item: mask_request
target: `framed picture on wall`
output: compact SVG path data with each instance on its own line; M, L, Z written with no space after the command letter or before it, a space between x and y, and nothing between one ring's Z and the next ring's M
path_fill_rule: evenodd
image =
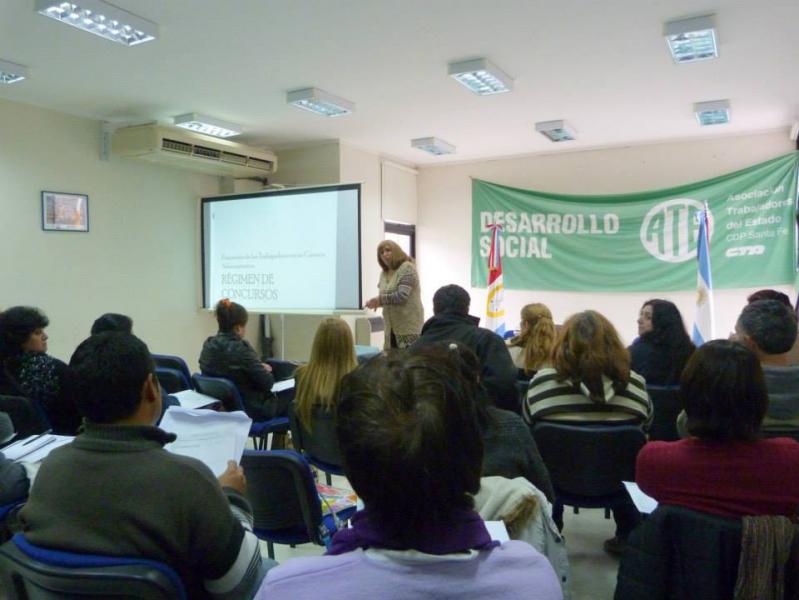
M89 232L88 209L88 195L46 191L41 191L42 211L42 229L46 231L64 231Z

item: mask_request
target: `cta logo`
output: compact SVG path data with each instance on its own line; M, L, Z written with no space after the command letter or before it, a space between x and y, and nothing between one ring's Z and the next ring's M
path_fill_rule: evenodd
M660 203L648 211L642 223L640 234L641 243L650 254L659 260L672 263L680 263L696 257L696 245L698 234L697 212L705 208L701 202L686 198L667 200ZM709 225L710 237L713 233L713 221L711 217Z
M766 249L764 245L753 245L749 246L731 247L726 250L725 255L727 257L756 256L763 255Z

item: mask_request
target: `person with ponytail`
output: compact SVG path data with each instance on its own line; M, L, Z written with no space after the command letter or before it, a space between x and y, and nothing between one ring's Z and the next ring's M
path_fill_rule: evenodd
M205 340L199 360L201 370L204 375L224 377L233 381L238 388L243 400L245 411L253 420L262 421L286 415L289 401L279 397L271 392L274 381L271 367L260 360L250 343L244 339L248 317L247 310L241 305L225 298L216 303L215 312L219 328L218 334Z
M531 378L541 368L549 364L551 351L555 338L555 328L551 313L548 307L541 303L526 304L521 310L520 333L507 341L508 349L521 377L525 379Z

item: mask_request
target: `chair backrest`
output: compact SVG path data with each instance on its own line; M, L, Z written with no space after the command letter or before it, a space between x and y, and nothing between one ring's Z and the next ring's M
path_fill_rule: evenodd
M8 414L14 426L17 438L20 438L42 433L49 430L50 426L43 411L39 409L34 400L19 396L14 396L0 395L0 412L4 412Z
M299 364L298 362L271 358L269 358L264 361L272 367L272 373L276 381L278 381L292 378Z
M20 534L16 534L12 540L0 546L0 588L13 600L53 600L67 598L136 598L156 600L186 599L185 589L178 575L164 563L142 559L97 556L47 549L32 545Z
M269 451L245 450L241 462L242 467L248 482L246 494L253 508L254 528L264 530L277 530L300 527L304 527L310 540L318 544L322 543L319 532L319 526L322 520L322 511L312 472L307 462L298 452L291 450L277 450Z
M169 394L192 389L192 384L190 380L187 380L185 374L180 370L166 367L156 366L155 372L162 387Z
M623 490L622 481L634 481L635 463L638 452L645 443L646 438L641 428L634 425L573 425L542 421L533 426L533 435L544 462L548 468L555 491L576 495L591 497L610 495Z
M311 431L307 430L298 417L295 410L295 403L291 403L289 410L290 423L294 448L301 451L312 459L341 469L342 459L335 430L336 424L335 411L325 411L319 408L313 410L311 420Z
M222 404L225 411L229 412L236 411L244 411L244 406L241 396L234 382L229 379L221 377L214 377L196 373L191 377L196 391L219 400Z
M151 354L156 367L161 367L173 369L180 371L183 375L186 381L190 386L191 380L191 373L185 360L178 356L158 354Z
M676 421L681 409L679 386L655 386L647 385L647 391L653 404L653 418L648 431L650 440L673 441L680 439L676 427Z

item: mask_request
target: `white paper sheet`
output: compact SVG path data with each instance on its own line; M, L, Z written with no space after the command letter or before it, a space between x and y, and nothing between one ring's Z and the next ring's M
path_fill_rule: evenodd
M219 402L216 398L199 393L193 390L185 390L178 392L169 395L176 397L179 400L181 408L194 409L200 409Z
M33 463L41 461L54 449L71 442L75 438L72 436L62 436L51 434L43 434L41 435L34 435L18 441L0 450L8 459L18 462L24 462Z
M641 491L638 485L634 482L622 481L627 490L635 506L641 513L648 514L654 511L658 507L658 502Z
M252 421L243 411L220 412L198 409L189 409L181 407L170 407L166 412L159 426L164 430L178 435L177 441L164 446L167 451L195 458L206 464L217 477L226 470L228 459L239 463L244 450Z
M295 378L290 378L292 379L288 379L275 382L272 387L272 392L277 393L289 389L293 389L295 386Z
M500 520L496 521L484 521L487 530L490 536L493 541L505 542L510 540L508 531L504 522Z

